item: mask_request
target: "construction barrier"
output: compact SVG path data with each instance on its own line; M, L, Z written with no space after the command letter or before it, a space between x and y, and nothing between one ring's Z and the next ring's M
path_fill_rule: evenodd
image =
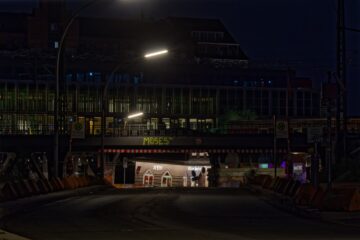
M0 197L0 201L4 201L13 200L17 199L19 196L14 187L12 183L10 182L5 182L0 185L1 192Z
M66 177L62 179L63 184L65 189L73 189L77 188L77 183L76 183L74 178L70 176L71 177Z
M142 184L113 184L113 187L120 189L131 189L142 188L146 187Z
M76 188L84 187L82 186L82 182L80 178L82 177L72 176L73 179L76 184Z
M28 182L33 191L33 192L35 195L40 194L41 194L40 188L39 187L36 181L37 180L31 179L29 180L28 181Z
M251 180L250 178L250 182L251 182L256 185L262 185L264 181L267 176L268 175L264 175L260 174L262 175L258 175L254 176Z
M284 189L288 183L289 180L286 178L280 178L279 180L279 184L276 186L275 191L279 193L283 193Z
M40 193L45 194L50 192L50 190L47 185L42 179L38 179L36 182L39 189L40 189Z
M322 209L323 207L323 202L326 196L327 192L324 188L324 187L319 186L316 190L316 192L313 198L310 203L311 206L318 209Z
M54 191L58 191L62 190L58 183L56 182L54 178L53 178L49 180L50 183L54 190Z
M49 190L49 192L54 192L55 190L53 186L50 182L49 179L43 179L44 183L45 183Z
M355 187L345 187L343 188L334 188L330 190L329 191L324 198L322 202L322 209L326 210L337 211L360 211L360 192L359 188Z
M275 183L273 187L273 190L276 191L279 187L281 183L282 180L281 179L283 178L277 177Z
M28 196L35 195L36 193L33 189L29 183L29 181L27 180L21 180L20 183L22 186L24 190L25 188L26 192L26 196Z
M12 182L14 188L20 198L26 197L30 195L30 192L25 188L21 182L22 181L16 181Z
M73 176L74 180L76 183L76 188L80 188L83 187L81 177L79 177Z
M89 186L91 184L90 180L91 179L87 176L84 177L85 186Z
M278 181L278 177L274 177L276 178L273 178L272 182L269 188L270 190L274 190L275 187Z
M111 175L109 176L104 176L104 183L108 185L113 185L113 179Z
M308 183L301 185L294 197L295 203L301 205L310 205L311 201L315 195L316 194L316 190L314 186Z
M282 193L287 196L289 196L289 193L292 187L295 183L295 181L291 179L289 179L287 185L285 187L283 192Z
M305 205L322 210L337 211L360 211L360 183L338 183L334 184L332 189L328 190L323 185L316 187L309 183L302 184L301 182L292 179L280 177L273 178L268 175L256 175L250 182L256 185L261 185L265 189L269 189L273 191L293 198L295 204L300 205ZM126 186L116 186L116 187L123 188Z
M79 187L83 187L87 186L87 184L86 177L84 176L80 176L82 177L78 177Z
M55 190L56 191L60 191L65 189L65 188L62 182L59 178L52 178L50 181L51 184Z
M63 179L62 180L62 184L64 189L76 189L76 188L88 186L96 184L100 184L102 182L99 182L96 178L87 176L75 177L77 176L71 176Z
M271 176L267 176L269 177L266 177L262 185L262 187L266 189L270 188L271 185L274 180Z
M284 179L282 178L280 178L278 183L275 189L274 190L275 192L280 193L281 189L283 188L285 183L284 184Z
M283 181L282 178L279 177L278 180L275 185L273 190L276 192L278 192L278 190L280 187Z
M296 193L300 187L301 185L302 184L298 181L294 181L293 185L290 187L288 194L288 196L293 197Z
M67 189L75 189L80 187L84 187L97 184L102 184L103 182L94 177L86 176L81 176L79 177L75 176L71 176L63 179L57 178L52 178L51 180L45 179L26 179L18 181L10 182L5 182L0 184L0 201L5 201L14 200L20 198L42 194L46 194L51 192L64 190Z

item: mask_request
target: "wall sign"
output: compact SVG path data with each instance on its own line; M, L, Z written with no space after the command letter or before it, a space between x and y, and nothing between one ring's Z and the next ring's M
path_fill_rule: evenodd
M280 120L276 122L276 137L277 139L284 138L288 138L288 122L286 121Z
M85 123L77 122L76 122L72 124L71 134L71 138L76 139L84 139L85 137Z
M173 139L172 137L144 137L143 140L143 145L170 145Z
M163 166L159 165L154 165L153 168L153 170L160 171L163 169Z

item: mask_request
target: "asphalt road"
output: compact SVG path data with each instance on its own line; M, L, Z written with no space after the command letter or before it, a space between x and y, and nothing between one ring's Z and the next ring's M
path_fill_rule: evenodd
M220 190L210 191L193 191L187 192L174 190L125 193L115 189L107 189L100 192L84 194L80 196L75 196L40 206L30 208L5 219L4 226L6 230L34 239L44 240L115 239L198 239L273 239L360 239L360 228L349 227L340 225L330 224L298 217L274 208L258 197L245 190L239 190L232 192Z

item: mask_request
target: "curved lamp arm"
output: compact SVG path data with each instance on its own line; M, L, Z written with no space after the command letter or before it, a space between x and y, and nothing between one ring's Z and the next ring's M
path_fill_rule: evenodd
M69 30L75 19L79 16L81 12L92 5L97 2L103 1L105 0L91 0L76 10L72 15L66 24L59 43L59 46L57 54L56 71L56 87L58 91L59 80L60 76L60 61L64 46L64 43L67 36Z
M89 0L88 2L76 10L72 15L66 24L63 32L60 39L59 47L57 52L55 80L56 80L55 84L55 88L54 111L54 166L55 164L54 173L55 177L58 177L59 153L59 124L58 120L59 116L59 89L60 73L60 69L61 57L63 52L64 44L66 37L71 26L75 19L79 16L82 11L97 2L104 1L106 0Z

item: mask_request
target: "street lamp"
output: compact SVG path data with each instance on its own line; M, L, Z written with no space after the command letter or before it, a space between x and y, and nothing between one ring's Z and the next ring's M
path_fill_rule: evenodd
M56 63L55 82L55 87L54 110L54 171L53 173L55 178L59 176L59 117L59 104L60 74L60 70L63 51L64 50L65 40L70 28L74 21L80 14L84 10L88 8L98 2L104 1L106 0L89 0L88 2L76 10L70 18L66 24L63 32L61 36L57 53ZM106 83L103 96L106 96L107 89L109 84L110 80L114 74L120 67L119 64L113 71ZM161 51L154 52L152 53L146 54L145 58L150 58L150 57L164 54L168 52L166 49ZM102 129L102 156L103 154L103 141L104 129ZM103 115L102 122L105 118L104 107L104 100L103 103ZM104 122L101 123L104 125ZM102 158L103 161L103 155Z
M101 128L101 177L103 178L104 171L105 155L105 141L106 121L107 99L108 87L116 72L122 67L123 67L123 63L120 63L113 69L111 73L107 79L103 89L102 109ZM150 52L144 55L145 60L146 59L150 59L157 56L164 55L168 53L168 49L163 49L159 51ZM138 117L143 115L143 112L138 112L140 113L135 113L128 116L127 119L130 119Z
M169 53L168 52L168 50L166 49L162 50L161 50L145 54L144 57L146 58L150 58L161 55Z
M63 32L61 36L57 53L55 78L55 87L54 110L54 167L54 178L59 176L58 170L59 164L59 96L60 70L61 60L63 52L65 40L69 30L74 21L80 14L84 10L91 6L95 3L106 0L89 0L89 1L76 10L70 18L66 24Z
M128 119L133 119L138 118L144 115L144 113L143 112L139 112L137 113L131 114L127 116L128 117L124 119L124 129L126 129L127 118ZM125 186L126 182L126 175L127 161L128 163L127 158L123 158L123 183Z
M124 130L126 130L126 128L128 120L129 120L133 119L138 118L144 115L144 113L142 112L138 112L140 113L136 113L128 115L124 120Z
M136 118L143 115L143 112L139 112L139 113L132 114L127 117L129 119Z

